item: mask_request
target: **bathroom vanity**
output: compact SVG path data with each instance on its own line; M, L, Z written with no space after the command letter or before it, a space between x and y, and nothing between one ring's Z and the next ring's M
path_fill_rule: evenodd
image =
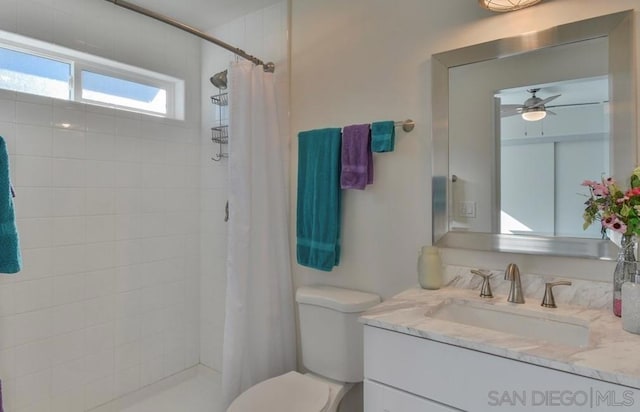
M548 408L566 411L605 410L635 410L640 404L640 362L636 354L640 346L640 336L627 333L621 328L621 321L606 309L592 309L564 304L555 309L542 308L538 299L530 299L524 304L507 303L506 296L497 294L493 299L480 299L477 290L449 287L436 291L428 291L417 288L405 291L366 312L360 320L364 323L365 367L365 412L539 410Z

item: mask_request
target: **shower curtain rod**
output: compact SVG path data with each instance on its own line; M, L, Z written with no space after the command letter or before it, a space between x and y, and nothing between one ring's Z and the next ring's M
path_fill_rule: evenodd
M273 73L275 69L274 63L270 62L266 63L254 56L249 54L244 51L214 37L208 35L202 31L167 16L157 13L153 11L122 0L105 0L116 5L144 15L175 27L215 44L243 58L252 62L257 65L262 65L265 72L269 72Z

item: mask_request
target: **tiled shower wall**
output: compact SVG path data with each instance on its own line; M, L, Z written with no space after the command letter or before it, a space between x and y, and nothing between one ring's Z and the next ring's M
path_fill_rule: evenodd
M200 187L200 43L191 36L103 1L65 0L20 1L0 0L0 28L184 79L186 83L186 121L178 121L9 92L0 92L0 133L8 142L25 270L14 276L0 275L0 372L6 411L81 412L199 363Z
M201 363L221 372L222 366L222 349L224 326L225 293L226 289L227 226L223 219L228 186L227 177L228 159L216 162L210 159L218 150L218 146L210 141L210 128L218 123L217 107L211 104L210 96L219 92L209 81L210 76L227 68L230 62L235 59L233 54L203 41L202 52L202 135L202 195L201 268ZM273 61L276 65L276 76L279 106L281 110L281 131L286 137L288 133L288 16L287 1L282 1L209 31L209 33L266 61Z

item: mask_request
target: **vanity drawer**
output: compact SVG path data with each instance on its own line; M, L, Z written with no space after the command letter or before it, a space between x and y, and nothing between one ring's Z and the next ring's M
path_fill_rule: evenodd
M365 380L364 385L364 412L446 412L459 411L418 396L389 387L369 380Z
M370 326L365 326L364 352L365 378L456 408L473 411L496 410L502 409L512 411L540 409L542 405L562 408L562 412L581 412L593 405L592 410L605 411L620 411L630 408L620 408L620 403L640 405L640 390L506 358Z

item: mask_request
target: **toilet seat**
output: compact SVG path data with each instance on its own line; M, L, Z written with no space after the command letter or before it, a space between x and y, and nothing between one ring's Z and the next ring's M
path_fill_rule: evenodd
M328 384L308 376L293 371L267 380L253 386L236 398L227 410L228 412L326 412L331 400L331 390Z

